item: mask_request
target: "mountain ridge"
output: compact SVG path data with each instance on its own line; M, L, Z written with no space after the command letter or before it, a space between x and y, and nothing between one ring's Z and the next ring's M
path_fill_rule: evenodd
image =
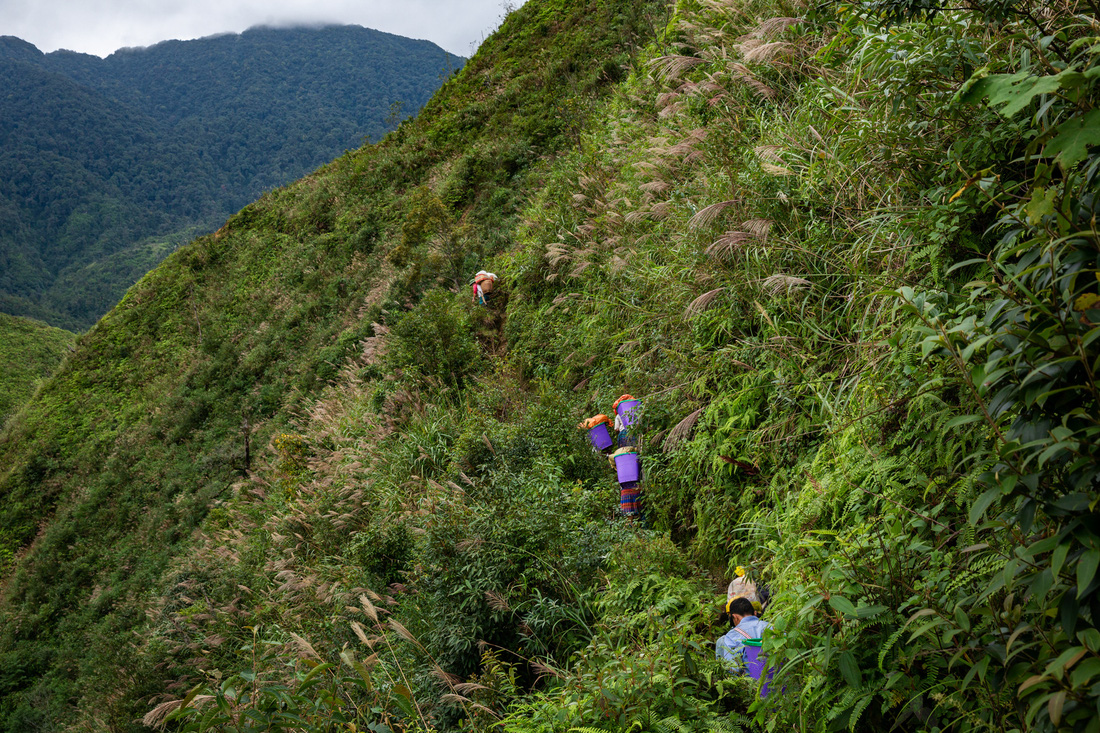
M12 261L5 269L4 300L9 311L33 313L71 329L86 327L114 303L132 281L115 272L101 292L87 291L63 275L70 259L79 267L135 245L159 245L196 226L211 230L260 192L303 174L369 136L380 136L388 124L416 110L438 84L462 62L434 45L355 26L328 25L314 28L259 29L193 41L177 41L100 57L66 52L43 54L28 43L9 37L0 44L8 75L23 92L5 98L2 136L7 146L0 167L9 181L4 220L0 224L0 256ZM403 112L390 109L398 100L406 105Z

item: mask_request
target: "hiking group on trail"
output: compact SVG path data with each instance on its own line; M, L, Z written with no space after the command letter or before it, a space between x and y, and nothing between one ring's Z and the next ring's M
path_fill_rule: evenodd
M602 413L582 421L578 427L587 431L594 449L607 455L609 460L616 470L617 479L620 485L620 512L627 517L643 519L640 502L641 468L637 449L638 441L630 429L637 424L641 402L628 394L624 394L613 403L614 420ZM616 432L615 439L611 435L611 428Z
M767 587L759 586L750 579L743 567L738 566L735 571L735 577L728 587L725 610L733 627L715 642L715 656L730 670L739 674L746 674L754 680L760 680L763 675L766 659L760 655L763 633L771 625L759 618L769 599ZM760 689L760 698L766 697L769 691L768 681L773 674L770 670Z
M624 394L612 404L614 419L603 413L597 414L582 421L577 427L586 431L594 450L606 455L615 469L620 488L620 511L623 516L644 520L641 509L640 485L642 476L638 453L638 439L635 432L642 403L629 394ZM715 656L733 673L746 675L759 681L764 674L766 659L760 655L763 632L771 626L759 617L767 603L769 594L765 586L759 586L750 579L743 567L737 566L735 578L729 585L724 609L733 625L715 644ZM770 670L760 689L760 697L767 697L772 672Z

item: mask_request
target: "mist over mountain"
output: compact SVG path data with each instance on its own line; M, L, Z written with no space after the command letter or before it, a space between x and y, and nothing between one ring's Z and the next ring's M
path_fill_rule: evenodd
M0 71L7 87L0 99L0 311L33 317L74 331L86 328L118 301L125 289L178 245L201 232L214 230L231 214L264 191L293 180L367 140L376 140L400 120L416 111L463 60L426 41L413 40L356 26L258 28L190 41L167 41L147 48L123 49L105 58L65 51L44 54L21 39L0 36Z

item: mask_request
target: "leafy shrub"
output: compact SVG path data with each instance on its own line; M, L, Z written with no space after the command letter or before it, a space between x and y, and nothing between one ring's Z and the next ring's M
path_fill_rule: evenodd
M462 301L446 290L430 291L417 306L401 317L391 331L388 356L393 368L401 370L412 378L460 390L471 377L483 369L483 358L478 345L473 336L469 315Z

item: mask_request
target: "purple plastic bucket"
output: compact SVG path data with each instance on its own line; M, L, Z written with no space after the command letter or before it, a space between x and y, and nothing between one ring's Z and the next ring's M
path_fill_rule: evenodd
M622 418L623 425L629 427L634 423L635 416L633 412L640 403L638 400L624 400L617 405L616 410L617 414Z
M601 423L588 431L590 439L595 448L601 450L605 450L613 445L613 440L611 436L606 423Z
M764 675L766 660L760 653L761 649L758 647L745 645L744 650L744 656L746 663L748 675L755 680L760 680ZM767 697L770 691L770 682L775 670L769 670L763 683L760 690L760 696L762 699Z
M621 484L633 482L635 483L640 480L640 467L638 455L634 453L627 453L614 456L618 481Z

